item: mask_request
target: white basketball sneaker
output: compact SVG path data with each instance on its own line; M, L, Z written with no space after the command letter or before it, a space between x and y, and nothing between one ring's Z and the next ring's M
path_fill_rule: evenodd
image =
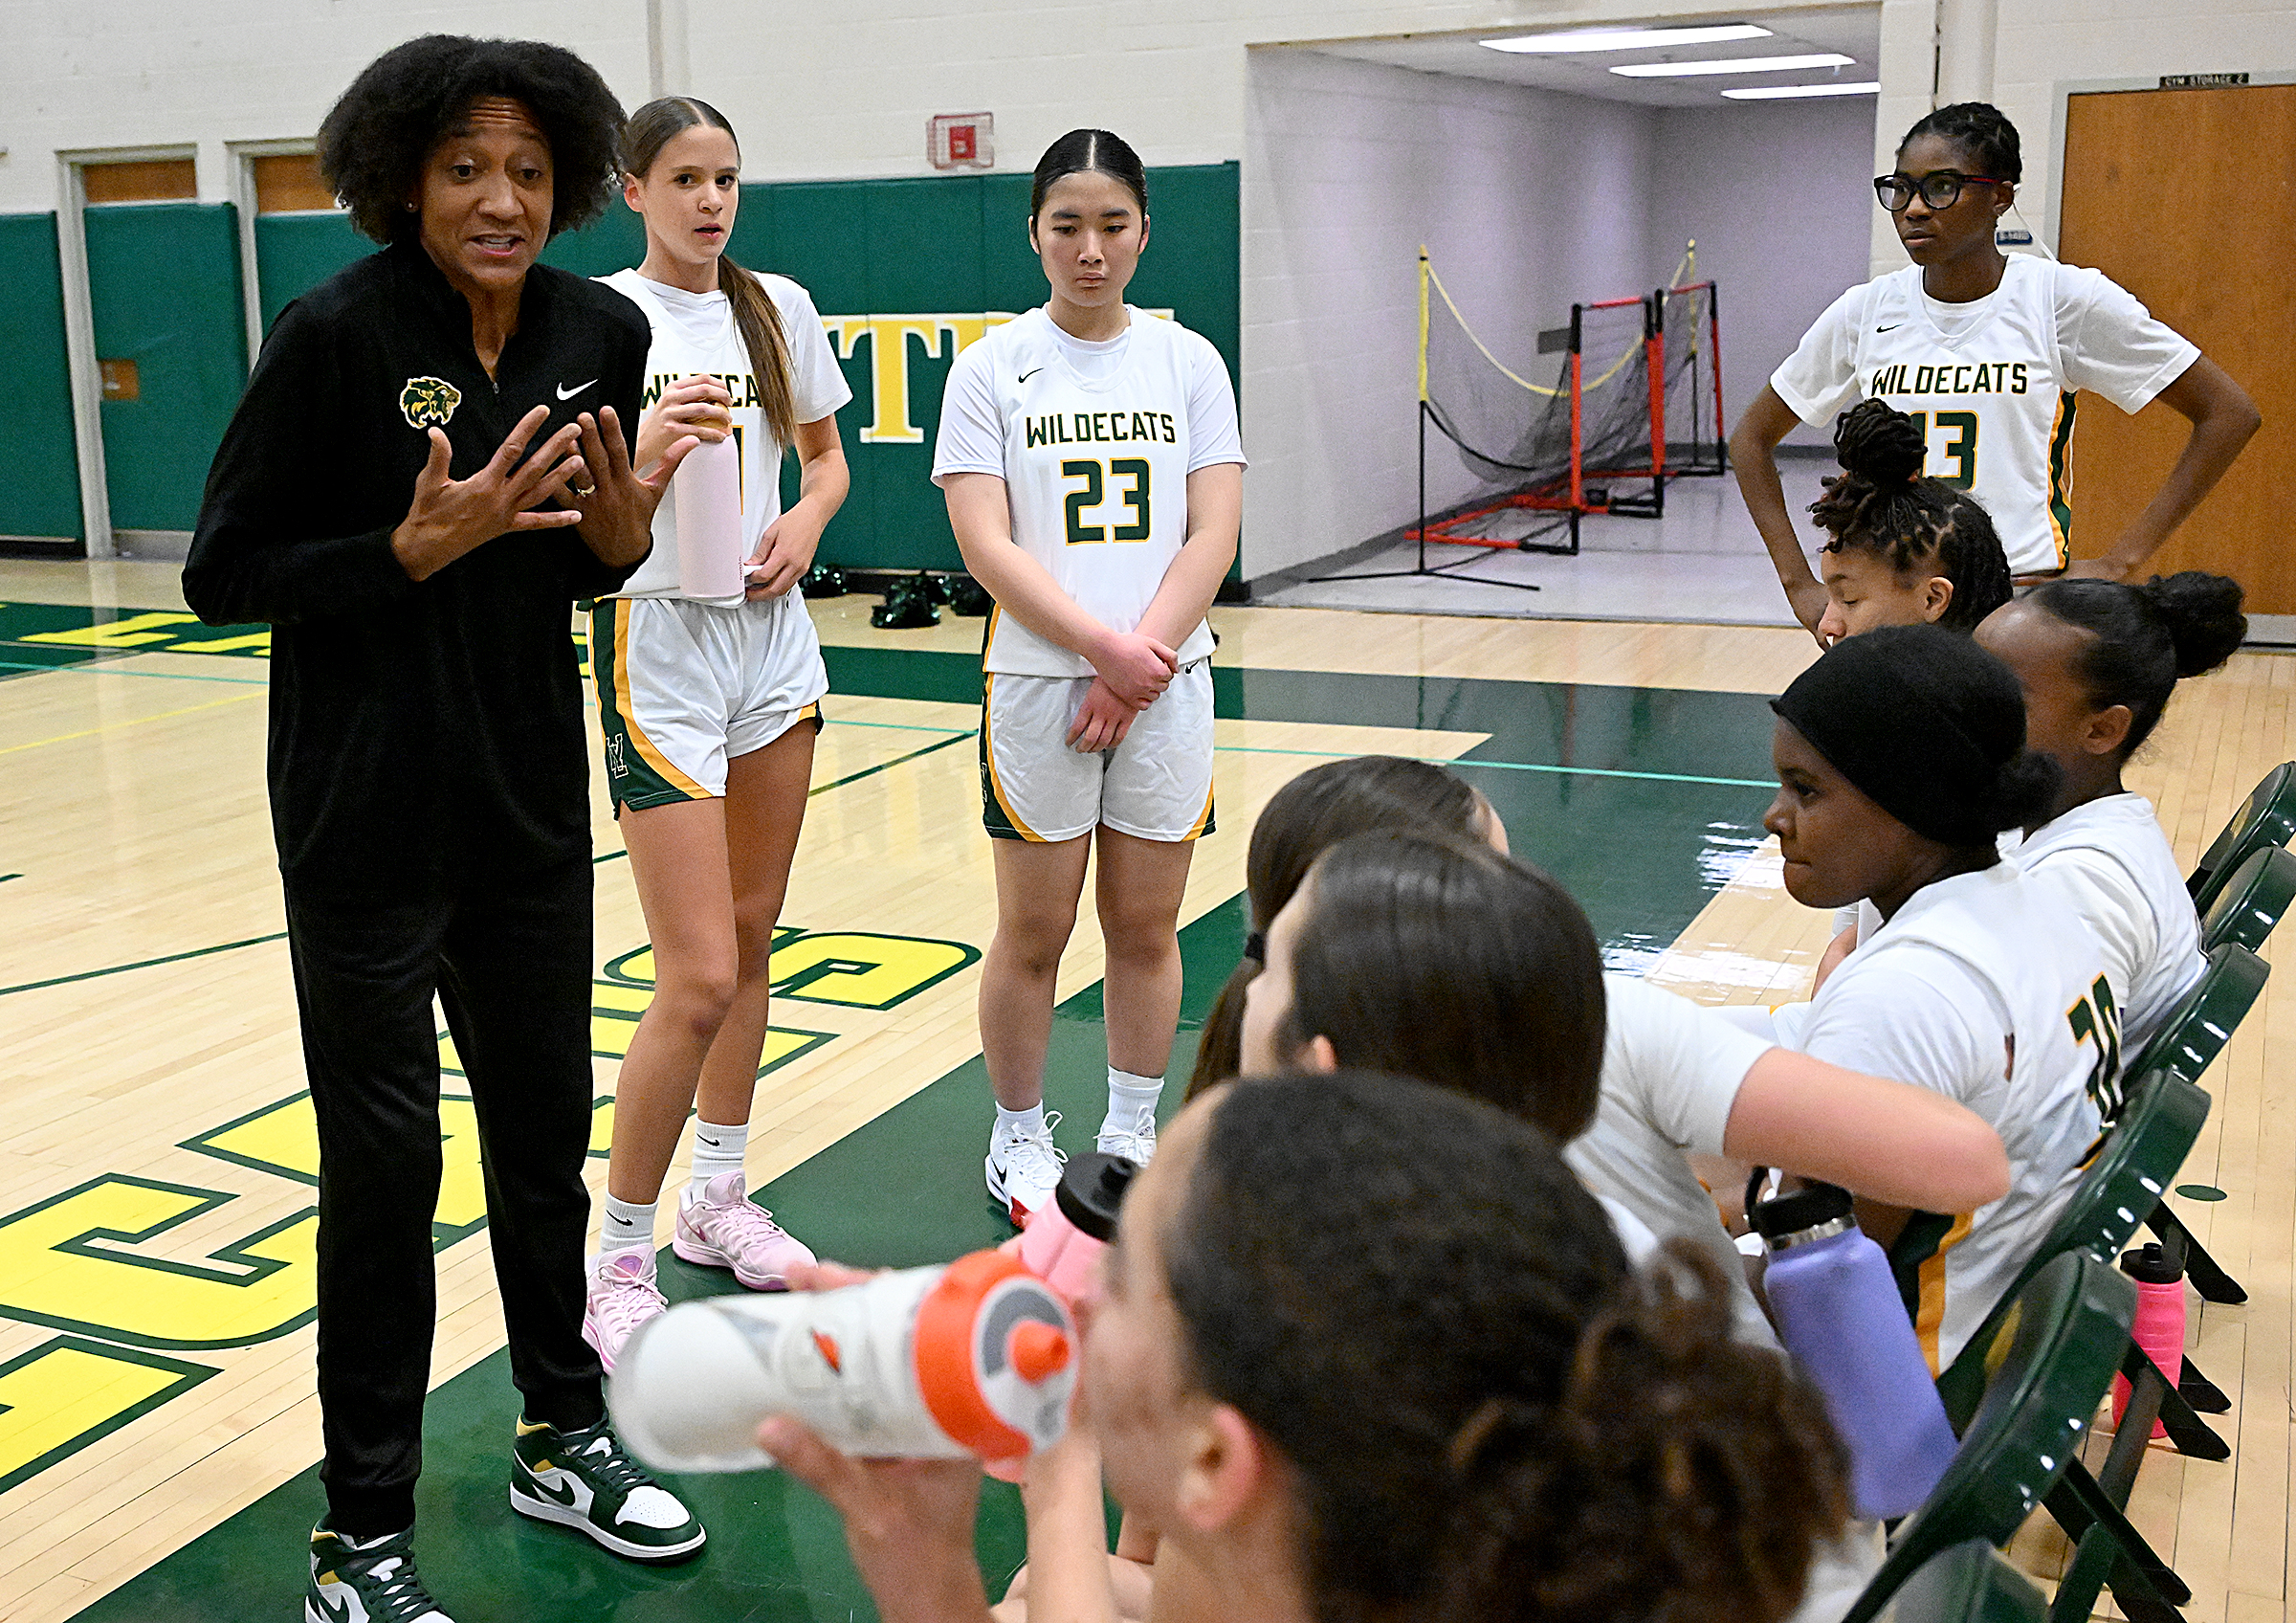
M1016 1227L1050 1199L1060 1180L1066 1157L1053 1144L1052 1129L1062 1118L1057 1111L1046 1114L1042 1129L1035 1133L995 1127L985 1161L986 1188L991 1197L1004 1206Z

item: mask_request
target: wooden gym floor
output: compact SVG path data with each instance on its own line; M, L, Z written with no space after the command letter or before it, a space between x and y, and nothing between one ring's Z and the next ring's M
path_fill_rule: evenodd
M312 1146L262 786L264 637L201 627L184 614L171 565L0 563L0 749L11 783L0 856L0 1221L13 1263L0 1278L0 1616L12 1620L287 1617L300 1590L302 1535L321 1509L310 1362ZM1236 958L1243 850L1256 811L1288 777L1321 759L1378 750L1457 762L1502 810L1518 852L1555 871L1585 903L1612 961L1714 1002L1795 996L1822 944L1824 921L1785 899L1758 821L1769 796L1767 700L1812 656L1799 633L1757 629L1507 621L1250 609L1220 611L1218 829L1200 845L1183 917L1191 1023ZM816 602L834 688L786 918L750 1175L792 1231L859 1264L933 1261L1002 1236L977 1173L987 1111L972 1020L973 967L993 923L986 845L976 822L977 622L889 634L867 627L868 599ZM425 1574L460 1618L846 1618L862 1599L827 1511L772 1476L683 1479L715 1534L705 1557L672 1572L641 1571L507 1512L502 1462L513 1410L485 1247L474 1137L451 1046L442 1048L449 1177L437 1220L441 1297L421 1507ZM2235 1399L2228 1463L2192 1465L2156 1449L2131 1514L2196 1589L2195 1623L2285 1614L2296 1121L2264 1078L2288 1068L2296 987L2275 984L2207 1081L2217 1108L2182 1181L2223 1197L2177 1199L2187 1221L2253 1294L2245 1307L2195 1310L2195 1354ZM2137 777L2188 862L2268 766L2296 754L2288 712L2296 660L2246 655L2181 695ZM615 1060L651 989L643 928L611 820L599 809L595 1151L609 1143ZM1097 1114L1099 950L1088 922L1065 963L1049 1089L1079 1144ZM992 1492L981 1532L984 1563L1018 1562L1017 1504ZM719 1287L722 1278L664 1259L673 1298ZM2044 1578L2062 1552L2031 1530L2013 1553Z

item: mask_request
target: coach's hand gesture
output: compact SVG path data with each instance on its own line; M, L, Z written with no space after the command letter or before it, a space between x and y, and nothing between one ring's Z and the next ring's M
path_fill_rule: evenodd
M568 456L579 432L570 424L527 456L529 440L549 413L546 407L537 406L510 432L485 467L466 480L451 479L452 446L442 428L429 429L430 453L406 519L392 531L392 547L408 576L419 582L497 535L515 531L564 526L581 521L578 512L534 512L584 477L584 459Z
M615 567L634 564L645 557L651 544L651 520L677 466L701 441L689 434L666 447L657 465L642 478L634 468L614 409L606 406L596 417L586 412L580 414L582 461L596 472L595 484L571 486L568 498L577 510L581 537L601 561Z

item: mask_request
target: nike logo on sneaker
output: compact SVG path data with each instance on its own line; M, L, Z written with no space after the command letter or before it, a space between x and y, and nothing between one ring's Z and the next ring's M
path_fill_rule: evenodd
M598 380L594 378L584 383L570 388L561 385L556 388L557 399L561 402L568 401L594 385Z
M329 1623L351 1623L352 1612L348 1600L332 1601L321 1595L314 1594L308 1597L311 1609Z
M530 1472L531 1485L542 1496L562 1504L570 1506L574 1504L577 1496L573 1483L568 1481L557 1487L545 1480L537 1473Z
M1016 381L1025 384L1028 379L1045 368L1041 366L1027 372L1021 374Z

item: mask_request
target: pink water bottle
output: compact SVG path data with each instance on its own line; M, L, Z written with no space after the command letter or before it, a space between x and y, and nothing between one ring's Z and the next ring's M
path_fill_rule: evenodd
M744 591L740 443L730 438L698 443L681 461L673 476L671 491L675 518L680 590L690 596L705 598L740 597Z
M2185 1279L2178 1264L2155 1242L2122 1254L2119 1266L2136 1283L2138 1299L2131 1335L2174 1387L2180 1380L2186 1325ZM2112 1415L2117 1431L2131 1398L2131 1389L2125 1376L2114 1376ZM2165 1427L2155 1420L2151 1435L2156 1438L2168 1435Z
M1099 1256L1114 1234L1121 1201L1138 1168L1130 1159L1097 1152L1070 1160L1054 1198L1030 1214L1024 1232L998 1249L1016 1256L1072 1307L1095 1283Z

